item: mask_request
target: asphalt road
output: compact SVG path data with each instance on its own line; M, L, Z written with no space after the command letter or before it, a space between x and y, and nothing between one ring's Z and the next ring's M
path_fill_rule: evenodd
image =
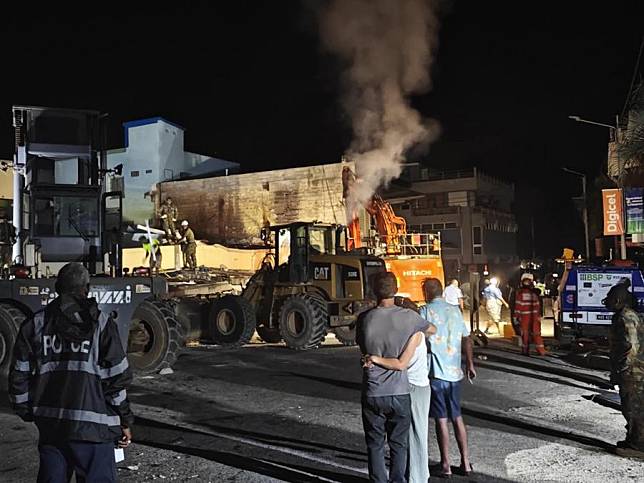
M322 349L298 353L277 345L252 344L236 350L213 347L190 348L179 360L173 374L137 377L129 393L138 417L134 432L135 444L127 450L126 460L118 465L121 482L162 480L183 481L276 481L309 482L327 481L366 482L366 455L360 416L360 372L358 349L338 346L332 338ZM477 351L478 376L473 385L464 384L463 410L468 427L475 481L635 481L644 479L644 463L613 455L614 443L623 437L623 419L618 410L592 401L598 395L610 396L605 372L576 368L555 357L524 359L505 344ZM10 414L8 407L1 407L0 416L0 481L33 481L37 466L36 431ZM435 464L438 454L433 426L430 430L430 461ZM452 465L458 465L458 454L453 441Z

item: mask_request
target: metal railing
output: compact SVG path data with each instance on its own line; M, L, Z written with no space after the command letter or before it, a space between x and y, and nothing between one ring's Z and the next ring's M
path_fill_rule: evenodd
M427 255L440 256L441 252L441 248L440 233L409 233L400 238L400 243L401 255L406 255L410 256L417 255Z
M420 180L425 181L443 180L452 179L471 178L476 176L476 172L474 168L469 168L467 169L452 170L440 171L432 171L428 172L425 176L420 175Z

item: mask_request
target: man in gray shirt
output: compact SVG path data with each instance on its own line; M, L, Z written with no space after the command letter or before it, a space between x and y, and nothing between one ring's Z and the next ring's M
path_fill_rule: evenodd
M368 454L369 475L372 482L405 482L405 473L407 461L408 437L411 418L411 408L407 370L390 370L374 365L363 369L362 402L362 415ZM391 272L383 272L375 275L372 281L374 293L378 299L378 306L363 314L358 321L358 343L363 354L377 355L388 358L398 358L402 353L410 338L418 332L432 333L436 329L413 310L397 306L394 299L397 289L397 280ZM388 478L385 463L385 434L390 450L390 469Z

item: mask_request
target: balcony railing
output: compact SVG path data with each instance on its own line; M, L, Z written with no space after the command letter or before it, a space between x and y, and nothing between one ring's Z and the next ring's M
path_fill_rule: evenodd
M443 180L452 179L471 178L476 176L475 168L468 168L466 169L453 170L439 171L431 171L424 176L421 175L420 179L424 181L428 181Z

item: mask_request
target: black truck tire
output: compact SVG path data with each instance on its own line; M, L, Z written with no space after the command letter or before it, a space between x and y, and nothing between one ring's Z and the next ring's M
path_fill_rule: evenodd
M328 318L325 301L320 297L313 294L300 294L289 297L285 300L280 310L279 321L279 329L283 339L288 347L295 350L306 350L316 348L323 342L327 332Z
M0 381L6 381L12 361L13 349L18 333L20 327L26 318L25 314L20 310L10 305L2 303L0 306Z
M145 300L135 310L132 322L132 329L140 325L147 333L149 339L143 351L128 353L128 358L134 371L141 373L157 372L163 369L172 368L185 344L185 329L177 319L171 306L164 302L156 300Z
M212 302L209 312L209 323L212 340L217 344L230 347L240 346L248 343L254 334L256 327L256 317L254 309L251 303L243 297L235 295L227 295Z
M258 335L264 342L269 343L278 343L282 341L282 337L280 333L279 328L272 328L264 326L258 326L256 330L257 330Z
M356 346L356 327L354 323L353 325L349 326L337 327L333 329L337 340L345 346Z

